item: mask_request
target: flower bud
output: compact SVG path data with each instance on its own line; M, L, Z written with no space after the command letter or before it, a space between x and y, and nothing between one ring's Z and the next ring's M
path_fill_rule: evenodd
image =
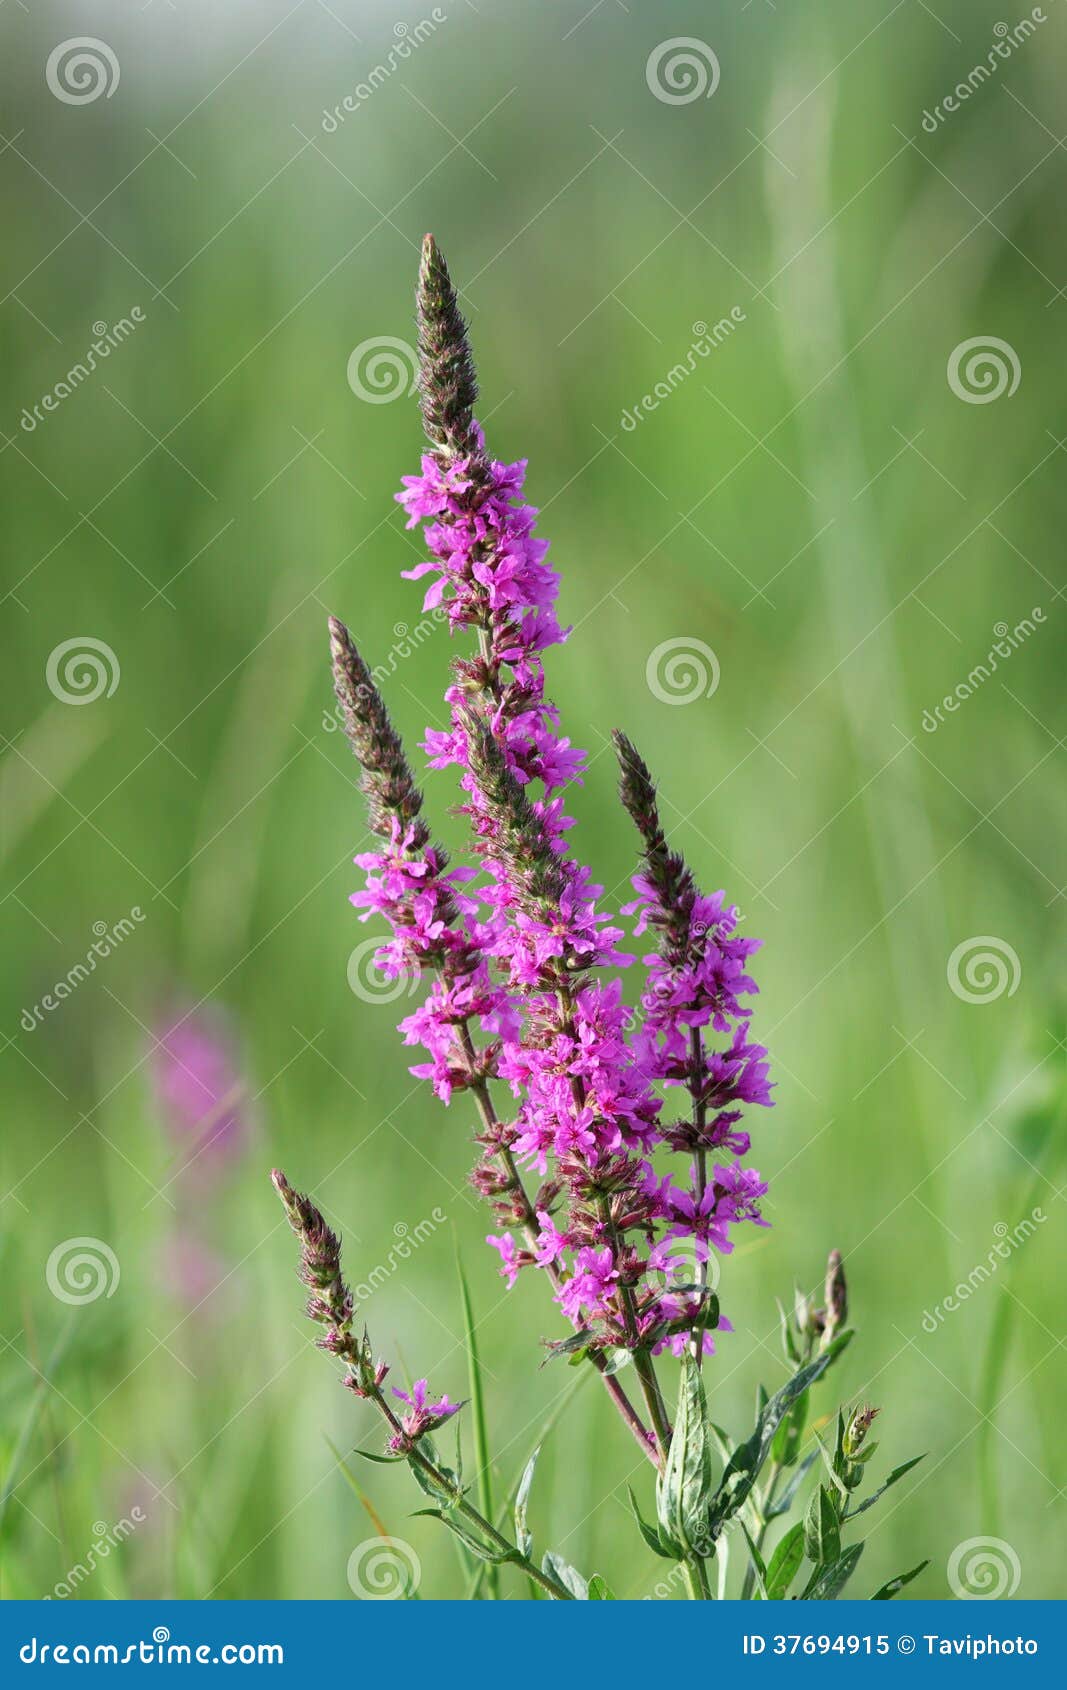
M826 1324L828 1330L834 1331L845 1324L848 1312L847 1287L842 1257L836 1248L830 1252L827 1264L825 1284Z
M880 1411L876 1406L864 1405L852 1411L847 1422L843 1438L843 1452L850 1459L855 1458L863 1445L874 1419Z

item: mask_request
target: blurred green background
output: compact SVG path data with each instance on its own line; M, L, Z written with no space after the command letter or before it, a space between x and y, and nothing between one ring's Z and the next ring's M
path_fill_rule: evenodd
M675 836L708 888L725 886L764 943L756 1028L772 1049L778 1106L752 1123L772 1224L724 1264L722 1301L736 1328L708 1373L719 1422L746 1431L757 1383L783 1380L774 1298L818 1281L828 1247L844 1250L859 1334L833 1389L878 1403L887 1465L927 1449L927 1462L874 1513L856 1595L929 1555L918 1595L946 1595L952 1551L971 1538L1003 1538L1019 1563L1019 1596L1063 1596L1063 1218L1062 779L1064 160L1059 133L1066 20L1061 0L941 121L931 114L1018 20L987 0L840 0L799 11L758 0L653 7L448 0L437 12L329 0L157 4L7 5L3 12L3 562L3 1122L0 1128L0 1586L5 1597L46 1595L131 1508L146 1518L77 1590L81 1596L345 1597L349 1555L374 1532L327 1447L377 1446L378 1431L313 1350L268 1170L279 1163L341 1226L354 1279L382 1270L365 1310L378 1348L454 1397L467 1391L452 1243L461 1241L478 1312L501 1485L574 1374L537 1365L557 1317L531 1276L505 1296L467 1178L473 1115L461 1099L446 1113L410 1076L394 1023L405 1004L369 1004L348 985L349 955L367 936L347 904L365 835L347 750L330 714L324 617L344 616L376 663L409 745L442 716L448 634L420 626L421 589L398 578L421 554L391 496L420 453L415 402L349 385L349 355L383 336L410 343L418 239L432 227L464 292L494 452L526 456L575 635L550 664L567 731L593 755L578 807L582 856L622 902L634 843L615 806L609 728L623 724L655 762ZM547 1441L531 1512L539 1542L639 1597L661 1577L625 1515L625 1481L651 1488L609 1406L587 1385ZM167 1125L150 1052L174 1005L224 1026L242 1091L228 1154L198 1160ZM463 1589L457 1558L400 1473L367 1465L361 1476L387 1527L417 1551L426 1597ZM52 1251L78 1237L105 1243L121 1270L112 1295L67 1305L48 1290ZM107 43L122 73L109 95L57 98L44 69L55 46L85 34ZM721 75L711 97L659 98L645 70L660 44L683 36L713 49ZM683 704L648 685L649 654L681 638L715 652L721 684ZM48 686L49 654L86 637L108 646L112 694L70 705ZM960 397L946 371L956 347L994 336L1018 391ZM950 956L978 935L993 941L1014 984L971 1002L949 987ZM929 712L1035 607L1045 617L932 733ZM144 320L30 430L24 422L108 324ZM1036 1206L1044 1218L955 1312L931 1313ZM123 918L132 931L52 1013L32 1009ZM667 380L699 334L735 309L735 328L682 379ZM432 777L433 819L455 843L450 776ZM342 123L322 119L371 77ZM662 403L622 422L662 382Z

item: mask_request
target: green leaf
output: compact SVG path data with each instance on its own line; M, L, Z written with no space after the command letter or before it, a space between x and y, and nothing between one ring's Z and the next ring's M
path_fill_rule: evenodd
M873 1595L872 1600L891 1599L903 1588L915 1579L930 1563L928 1558L906 1573L898 1575L879 1588Z
M777 1465L785 1467L793 1465L797 1459L807 1421L810 1393L807 1389L800 1394L789 1413L784 1417L773 1438L770 1457Z
M525 1555L529 1556L532 1546L532 1537L527 1526L527 1511L529 1495L540 1450L540 1445L534 1451L522 1475L516 1495L514 1507L514 1522L516 1541Z
M492 1520L494 1509L483 1383L474 1317L468 1284L457 1244L456 1249L456 1267L459 1284L468 1362L471 1410L480 1511L486 1519ZM488 1575L487 1581L490 1598L495 1600L499 1594L499 1582L494 1571Z
M469 1528L452 1514L436 1509L424 1509L416 1511L412 1517L433 1517L445 1524L476 1557L493 1566L520 1561L519 1551L513 1547L502 1549L484 1544Z
M376 1464L387 1465L404 1461L407 1457L396 1455L388 1456L367 1450L357 1448L352 1451L353 1454Z
M542 1570L571 1592L576 1599L583 1600L589 1599L589 1588L587 1583L564 1558L552 1552L546 1552L542 1561Z
M756 1588L758 1593L757 1599L762 1599L766 1600L768 1595L766 1582L767 1570L760 1551L746 1525L742 1521L742 1530L749 1550Z
M710 1552L709 1507L714 1489L712 1474L712 1453L707 1424L707 1407L701 1370L692 1356L687 1352L683 1357L677 1413L666 1465L657 1482L657 1510L661 1531L669 1541L705 1556Z
M791 1475L789 1480L774 1504L767 1512L768 1521L778 1518L787 1513L804 1481L818 1456L818 1448L810 1452Z
M616 1347L604 1353L605 1358L603 1367L601 1371L605 1377L613 1376L632 1362L632 1351L621 1347Z
M805 1550L805 1530L803 1522L797 1521L779 1542L767 1566L766 1581L767 1596L769 1600L784 1599L791 1583L803 1562Z
M803 1594L803 1598L809 1600L832 1600L838 1597L855 1568L864 1549L864 1544L860 1543L850 1547L831 1565L817 1569Z
M820 1485L812 1498L805 1520L805 1548L809 1559L819 1568L829 1566L839 1561L841 1555L840 1534L837 1507L832 1494L826 1486Z
M850 1509L845 1518L850 1520L872 1506L894 1484L921 1461L925 1458L925 1453L902 1464L892 1471L882 1485L873 1493L862 1502Z
M614 1593L601 1575L595 1574L589 1579L588 1590L588 1597L592 1600L616 1600Z
M788 1315L780 1299L776 1299L779 1315L782 1344L786 1360L790 1362L795 1366L799 1366L801 1359L800 1353L797 1347Z
M682 1561L684 1552L676 1545L669 1545L663 1542L655 1530L643 1520L633 1489L627 1486L631 1509L645 1543L657 1556L673 1561Z
M540 1365L545 1366L548 1361L564 1355L581 1359L589 1345L592 1335L588 1329L580 1329L565 1339L548 1343L545 1361Z
M767 1457L776 1432L783 1418L803 1392L816 1382L840 1355L851 1340L851 1330L838 1334L825 1352L799 1370L766 1404L749 1439L734 1452L721 1481L711 1512L713 1533L717 1535L723 1523L735 1514L752 1488Z
M428 1475L417 1461L410 1457L406 1458L418 1485L426 1495L450 1509L455 1507L462 1494L456 1475L439 1461L426 1438L421 1441L427 1445L427 1453L442 1473L445 1483L439 1483Z

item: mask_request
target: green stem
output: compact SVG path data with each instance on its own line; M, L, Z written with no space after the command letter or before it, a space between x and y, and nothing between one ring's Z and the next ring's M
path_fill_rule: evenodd
M772 1504L777 1485L783 1469L780 1463L774 1462L771 1467L767 1484L761 1499L759 1513L759 1526L754 1540L757 1551L762 1549L770 1522L766 1514ZM751 1560L746 1569L740 1598L744 1600L750 1599L755 1582L755 1568Z
M538 1566L502 1534L464 1495L449 1477L425 1453L417 1442L408 1452L408 1459L428 1477L452 1507L475 1527L495 1549L507 1552L510 1559L547 1592L557 1600L574 1600L572 1593ZM402 1433L402 1426L379 1388L368 1384L365 1389L395 1433Z
M690 1599L703 1600L712 1600L711 1593L704 1562L701 1558L695 1557L683 1564L687 1584L689 1588Z

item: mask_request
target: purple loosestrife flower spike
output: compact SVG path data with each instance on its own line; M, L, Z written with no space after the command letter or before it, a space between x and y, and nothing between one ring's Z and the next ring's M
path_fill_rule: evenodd
M473 360L466 329L446 264L432 234L427 234L423 240L416 298L417 307L420 405L426 437L441 454L459 458L476 450L473 408L478 394Z
M411 848L418 850L429 840L429 829L419 816L424 800L405 757L401 740L393 727L383 701L347 627L338 618L329 617L331 660L335 691L342 714L345 732L362 771L361 788L367 799L369 822L373 832L384 838L391 838L395 823L410 831Z
M272 1182L283 1204L290 1225L300 1242L301 1251L298 1275L309 1293L306 1312L309 1318L329 1328L326 1339L317 1341L335 1354L347 1355L355 1311L352 1294L343 1277L341 1267L341 1243L310 1199L292 1189L281 1170L272 1170Z

